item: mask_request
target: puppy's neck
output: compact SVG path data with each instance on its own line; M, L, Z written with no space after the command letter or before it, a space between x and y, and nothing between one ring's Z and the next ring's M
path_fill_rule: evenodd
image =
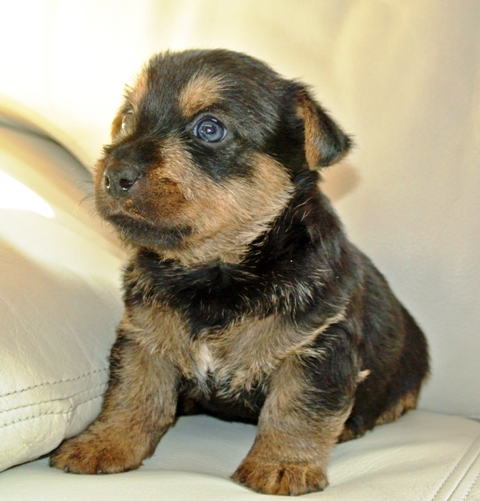
M203 265L215 262L221 262L227 264L237 264L242 262L249 249L250 244L262 234L267 231L272 221L275 220L277 215L273 215L261 221L255 221L249 224L245 224L245 228L230 228L193 245L186 245L176 249L154 249L163 259L172 260L186 267Z
M263 234L269 230L272 224L284 210L289 200L289 196L285 195L284 199L279 199L271 211L267 211L259 217L253 218L245 217L235 225L225 228L207 237L194 236L187 239L186 244L174 249L153 249L164 259L173 260L186 267L202 265L214 262L220 262L228 264L237 264L243 261L250 248L251 243L256 240Z

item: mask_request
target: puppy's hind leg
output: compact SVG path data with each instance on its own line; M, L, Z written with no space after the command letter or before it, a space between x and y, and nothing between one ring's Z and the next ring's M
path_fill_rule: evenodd
M128 331L119 327L116 343L113 345L110 361L111 374L108 388L100 415L81 435L66 441L51 455L50 465L69 472L90 474L103 473L116 473L137 468L145 458L152 454L161 437L173 422L175 418L177 396L176 391L176 370L161 357L152 355L142 346L133 340Z

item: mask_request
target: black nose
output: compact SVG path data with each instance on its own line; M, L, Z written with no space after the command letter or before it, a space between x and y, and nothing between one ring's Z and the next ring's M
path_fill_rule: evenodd
M105 188L108 193L116 198L125 197L141 176L139 171L134 166L120 162L112 162L106 167L104 174L104 182Z

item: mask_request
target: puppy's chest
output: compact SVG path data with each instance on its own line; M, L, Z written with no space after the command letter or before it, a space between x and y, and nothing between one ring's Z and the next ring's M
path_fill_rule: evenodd
M137 309L135 323L139 328L139 341L152 353L166 357L179 371L188 382L193 391L206 396L213 394L220 397L233 398L240 393L256 391L260 385L265 384L269 376L279 365L289 349L289 344L285 338L283 323L274 315L259 319L255 318L243 319L223 330L203 331L200 335L192 336L189 324L179 311L168 307L157 306L148 308Z
M199 337L207 331L223 331L247 317L266 317L280 310L277 298L271 289L273 285L258 274L258 270L253 266L218 263L195 267L184 267L173 262L156 259L149 252L140 252L127 271L124 280L126 302L130 305L162 304L181 313L183 317L188 323L188 328L192 337Z

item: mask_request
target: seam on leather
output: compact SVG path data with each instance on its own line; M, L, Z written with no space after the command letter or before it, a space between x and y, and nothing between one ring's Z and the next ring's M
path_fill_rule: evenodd
M25 408L39 405L46 404L53 402L62 401L69 399L74 398L84 393L93 392L99 388L107 385L107 381L103 383L100 383L95 386L91 388L86 389L73 394L62 397L57 397L37 402L32 402L32 403L0 411L0 414L14 411Z
M53 386L54 385L71 382L77 381L90 376L96 374L103 372L108 371L109 367L104 368L95 370L77 377L68 379L64 379L52 382L46 382L35 385L19 390L0 395L0 398L6 397L17 394L23 393L30 390L37 389L37 388L49 385Z
M28 421L30 420L42 418L46 416L55 415L66 415L70 413L74 408L74 406L70 406L67 410L53 411L46 413L41 414L37 416L32 416L25 418L20 419L11 423L2 425L0 428L1 429ZM80 403L77 407L93 401L97 399L103 398L103 395L99 395Z
M480 472L479 472L470 486L465 495L462 499L462 501L467 501L473 489L479 480L480 478ZM479 458L480 454L479 452L476 457L474 463Z
M453 468L450 473L444 480L435 493L431 499L431 501L434 501L440 493L443 488L448 481L464 459L467 455L474 447L480 439L480 436L477 436L475 439L465 451L459 459ZM470 462L469 469L471 466L478 456L478 453L471 463ZM455 490L459 483L457 482ZM461 477L464 478L465 474Z

